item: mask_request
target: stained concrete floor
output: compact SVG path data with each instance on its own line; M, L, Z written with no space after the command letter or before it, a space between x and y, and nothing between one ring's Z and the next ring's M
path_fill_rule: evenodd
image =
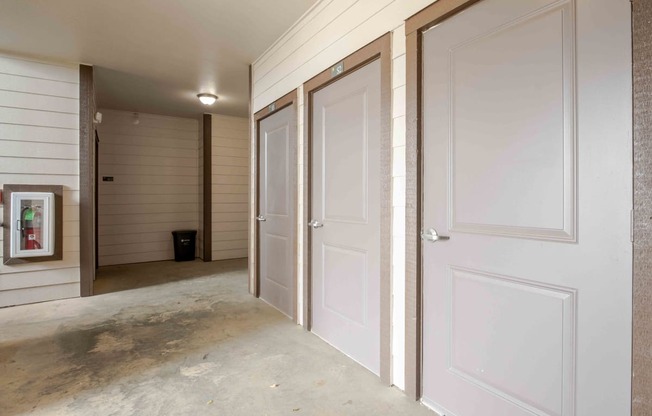
M303 330L274 309L247 293L246 261L237 260L220 262L164 262L103 268L95 286L103 295L0 309L0 414L4 416L23 415L229 415L412 415L435 416L433 412L407 398L397 389L383 386L378 378L315 336Z

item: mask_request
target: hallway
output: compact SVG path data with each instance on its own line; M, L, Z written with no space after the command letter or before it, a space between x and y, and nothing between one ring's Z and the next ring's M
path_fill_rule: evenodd
M343 415L433 415L426 408L408 399L397 389L383 386L376 377L316 337L291 322L280 313L247 293L246 259L208 263L198 262L186 263L163 262L107 268L100 273L97 286L105 295L0 309L0 392L0 408L5 416L26 414L41 415ZM151 276L161 284L149 286ZM134 285L126 279L138 279Z

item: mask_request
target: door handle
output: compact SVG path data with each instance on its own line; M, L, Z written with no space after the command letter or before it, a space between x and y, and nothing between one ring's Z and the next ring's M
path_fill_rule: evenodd
M260 215L256 217L256 219L257 221L262 222L266 221L266 218L264 216Z
M434 242L442 240L449 240L450 238L449 236L445 236L439 235L435 229L434 228L430 228L426 230L422 229L420 235L422 240L432 242Z
M308 223L308 226L312 227L314 229L321 228L325 225L319 221L313 220Z

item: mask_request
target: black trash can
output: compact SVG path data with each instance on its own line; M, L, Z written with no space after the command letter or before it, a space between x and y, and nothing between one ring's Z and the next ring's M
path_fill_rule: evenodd
M192 261L195 259L196 243L195 245L197 230L177 230L172 232L174 244L174 254L176 262L187 261Z

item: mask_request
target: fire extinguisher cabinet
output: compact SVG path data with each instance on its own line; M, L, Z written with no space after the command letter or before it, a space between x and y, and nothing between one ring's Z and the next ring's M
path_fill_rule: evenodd
M50 256L54 254L54 193L48 192L16 192L11 194L11 202L12 210L11 221L14 227L10 238L11 258Z
M3 235L5 243L3 247L3 264L8 265L30 262L62 260L62 199L63 187L56 185L14 185L4 184L3 189L3 206L4 225Z
M174 256L176 262L188 261L192 261L195 259L196 245L196 238L197 230L177 230L172 232L174 247Z

